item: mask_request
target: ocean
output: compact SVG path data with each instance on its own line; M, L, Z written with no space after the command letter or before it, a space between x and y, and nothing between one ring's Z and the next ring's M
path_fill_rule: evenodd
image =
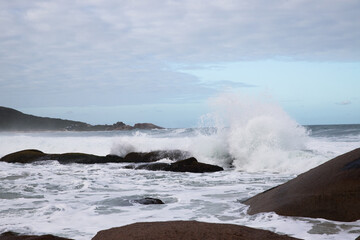
M259 118L245 124L233 124L228 127L204 127L200 128L95 132L0 132L0 157L13 152L25 149L37 149L49 153L80 152L100 155L115 154L122 156L133 151L144 151L178 149L189 152L201 162L219 165L226 169L221 172L197 174L125 169L126 164L98 164L90 165L74 164L62 165L55 161L27 164L18 164L0 163L0 232L11 231L30 234L50 234L82 240L88 240L101 230L137 222L177 220L193 220L209 222L237 224L263 229L304 239L354 239L360 235L360 221L352 222L339 222L322 219L280 216L274 213L246 214L247 207L240 202L267 189L283 183L312 168L338 155L360 147L360 125L339 125L299 126L288 120L274 121L270 119ZM140 205L133 200L149 197L161 199L166 204L160 205Z

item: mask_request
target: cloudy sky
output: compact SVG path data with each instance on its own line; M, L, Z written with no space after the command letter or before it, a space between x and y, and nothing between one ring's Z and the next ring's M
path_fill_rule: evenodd
M116 0L83 0L33 1L14 0L0 2L0 105L15 108L28 113L45 116L59 117L95 123L109 123L124 121L131 124L137 122L152 122L169 127L184 127L195 126L200 116L208 111L207 100L228 92L244 95L269 95L297 121L301 124L360 123L360 1L356 0L241 0L177 0L126 1Z

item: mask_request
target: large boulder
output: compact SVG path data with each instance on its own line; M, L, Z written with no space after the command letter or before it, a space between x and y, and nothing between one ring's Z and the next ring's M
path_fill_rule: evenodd
M339 221L355 221L360 219L360 148L359 148L335 158L321 165L302 174L286 183L259 194L243 202L250 206L248 213L253 214L261 212L275 212L280 215L291 216L297 216L317 218L322 218Z
M41 151L33 149L26 149L28 150L24 150L12 153L5 156L0 159L0 161L11 163L29 163L42 160L47 154L46 154Z
M182 240L216 240L220 239L233 240L256 240L261 239L274 240L272 239L281 240L292 240L297 239L285 235L281 235L265 230L256 229L243 226L228 224L221 224L192 221L170 221L168 222L150 222L130 224L126 226L109 229L98 232L91 240L120 240L118 239L135 240L143 239L150 240L167 240L171 239Z
M0 240L74 240L72 239L64 238L51 235L43 235L39 236L33 235L22 235L17 233L11 232L6 232L1 234L0 235Z

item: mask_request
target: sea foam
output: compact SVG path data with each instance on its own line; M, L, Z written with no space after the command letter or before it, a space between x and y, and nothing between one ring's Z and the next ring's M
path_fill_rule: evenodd
M357 142L335 142L331 139L311 137L305 127L301 126L294 120L275 102L267 97L257 97L241 96L233 94L224 94L212 99L213 111L205 115L200 119L198 128L190 129L175 129L101 132L53 132L31 133L0 133L0 157L9 153L25 149L37 149L49 153L81 152L100 155L115 154L121 156L133 151L144 152L159 150L170 150L177 149L189 152L201 162L216 164L226 168L234 168L239 171L256 172L262 171L273 172L293 173L298 174L318 165L331 158L341 153L351 150L356 147Z
M295 158L300 155L303 155L309 136L308 131L291 118L283 109L268 97L258 98L247 96L242 96L231 94L225 94L213 99L214 112L207 118L216 118L212 121L219 124L217 134L218 138L222 139L223 145L232 160L232 164L239 170L252 171L266 170L275 171L292 171L296 170ZM295 169L291 168L295 165Z

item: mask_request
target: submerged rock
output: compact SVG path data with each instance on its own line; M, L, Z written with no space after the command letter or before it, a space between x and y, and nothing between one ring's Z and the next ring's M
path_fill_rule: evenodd
M159 199L146 197L147 198L133 200L133 202L145 205L158 204L164 204L164 202L163 201Z
M286 240L297 239L285 235L281 235L265 230L256 229L248 227L230 224L225 224L209 223L193 221L169 221L167 222L152 222L136 223L121 227L114 228L98 232L91 240L117 240L121 239L132 240L144 239L149 240L167 240L171 239L182 240L186 240L190 239L195 240L216 240L220 239L233 240L253 240L261 239L274 240L272 239L281 240Z
M243 202L250 206L248 213L253 214L261 212L275 212L280 215L291 216L297 216L317 218L322 218L339 221L355 221L360 219L360 152L360 148L354 150L339 156L325 163L302 174L286 183L259 194Z
M6 232L1 234L0 235L0 240L74 240L72 239L64 238L51 235L43 235L39 236L33 235L22 235L17 233L11 232Z

